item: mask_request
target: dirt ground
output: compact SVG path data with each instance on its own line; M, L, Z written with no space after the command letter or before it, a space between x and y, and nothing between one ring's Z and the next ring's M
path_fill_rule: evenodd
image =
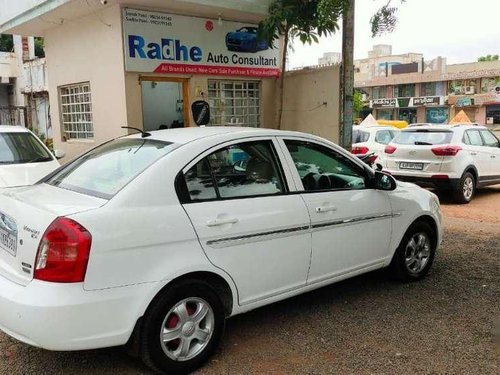
M419 283L403 284L391 280L382 272L374 272L244 314L228 320L224 342L217 354L198 374L469 374L500 374L500 351L498 338L500 307L500 186L480 190L470 205L455 205L444 195L440 196L445 219L445 234L444 241L429 276ZM127 356L121 348L78 352L49 352L24 345L0 333L0 374L150 374L141 363Z

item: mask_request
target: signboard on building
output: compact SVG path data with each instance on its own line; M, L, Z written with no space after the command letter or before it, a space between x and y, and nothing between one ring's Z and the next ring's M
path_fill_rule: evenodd
M412 100L412 106L436 106L443 105L444 103L444 98L439 96L426 96L424 97L413 97Z
M395 98L386 98L382 99L376 99L370 100L370 108L392 108L397 107L397 99Z
M201 18L177 15L126 8L123 11L123 22L125 65L126 71L180 74L227 75L258 77L276 77L280 75L279 62L279 48L271 48L264 42L257 39L257 25Z

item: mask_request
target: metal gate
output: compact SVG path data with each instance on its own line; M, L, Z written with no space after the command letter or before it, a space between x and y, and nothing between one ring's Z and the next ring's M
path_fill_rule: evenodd
M25 106L0 106L0 125L19 125L26 126L27 112Z

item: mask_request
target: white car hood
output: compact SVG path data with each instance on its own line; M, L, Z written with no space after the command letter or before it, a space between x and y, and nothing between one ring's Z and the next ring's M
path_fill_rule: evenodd
M15 164L8 164L0 165L0 187L9 187L30 185L40 180L40 179L59 167L59 163L55 160L47 162Z

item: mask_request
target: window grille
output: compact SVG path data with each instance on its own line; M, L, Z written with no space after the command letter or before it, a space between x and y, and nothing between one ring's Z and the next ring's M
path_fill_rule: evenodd
M91 139L94 137L93 128L90 82L81 83L59 87L61 114L61 118L63 133L66 139Z
M237 81L215 80L208 80L208 100L210 105L211 117L210 125L226 125L260 127L260 81Z

